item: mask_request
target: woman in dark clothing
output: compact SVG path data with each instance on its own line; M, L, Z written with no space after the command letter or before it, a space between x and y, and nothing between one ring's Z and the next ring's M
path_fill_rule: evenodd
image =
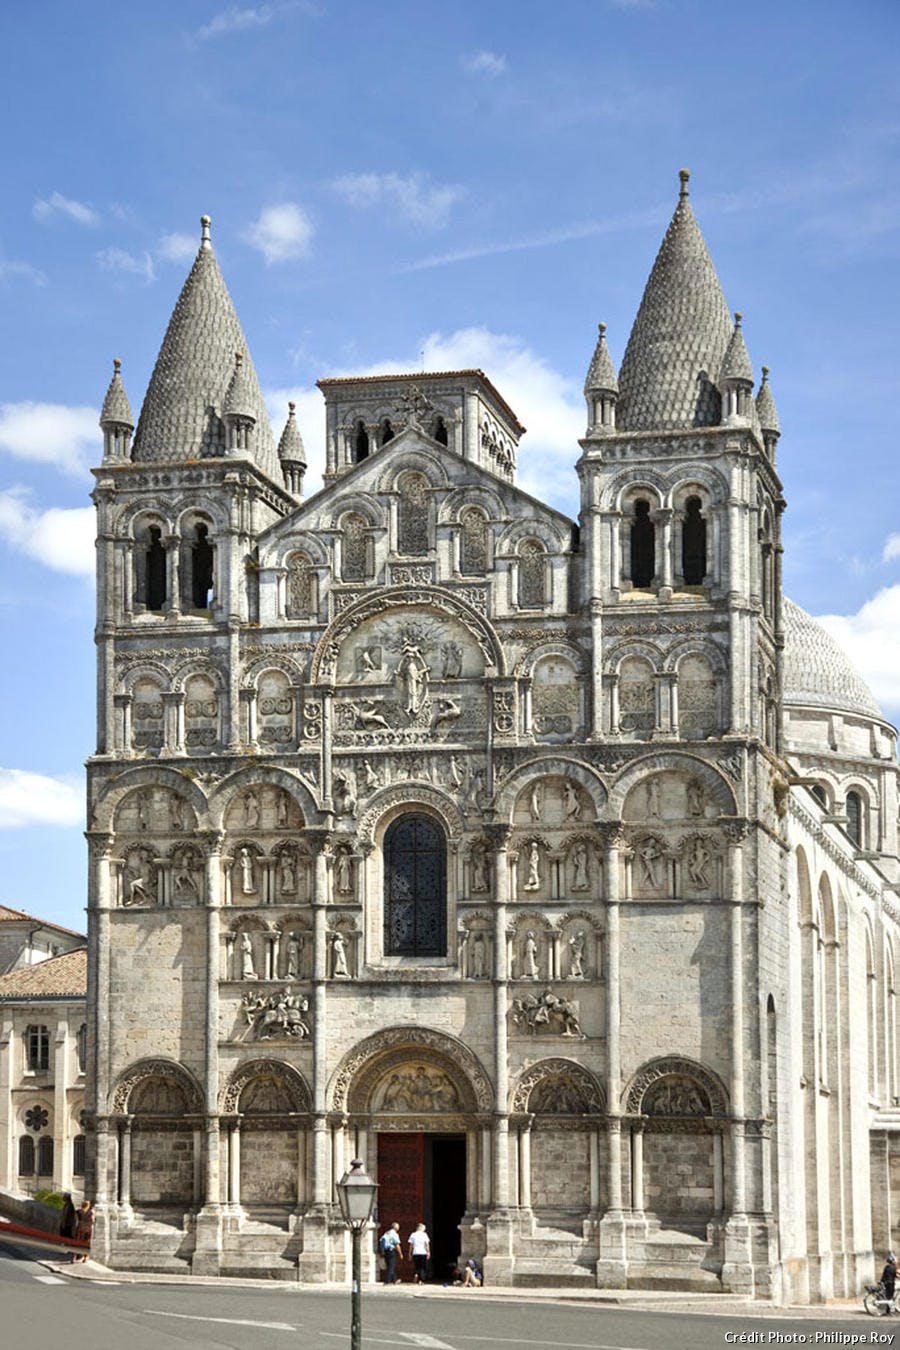
M59 1231L61 1236L65 1238L74 1238L76 1228L76 1210L70 1193L66 1192L63 1196L64 1202L61 1214Z
M91 1202L85 1198L78 1210L75 1234L76 1239L84 1241L88 1244L82 1255L74 1255L73 1261L87 1262L89 1256L90 1244L94 1222L94 1211Z

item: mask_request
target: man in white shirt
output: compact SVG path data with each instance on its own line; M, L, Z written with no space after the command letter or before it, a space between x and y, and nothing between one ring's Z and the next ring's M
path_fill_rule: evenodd
M409 1251L413 1261L415 1271L414 1278L414 1283L424 1283L426 1279L428 1260L430 1256L430 1239L427 1233L424 1223L419 1223L414 1232L409 1235L408 1242Z

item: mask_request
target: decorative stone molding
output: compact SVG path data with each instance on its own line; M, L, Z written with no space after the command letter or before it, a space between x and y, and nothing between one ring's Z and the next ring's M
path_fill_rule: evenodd
M599 1114L605 1112L605 1100L602 1088L594 1075L575 1061L560 1057L542 1060L533 1065L521 1075L511 1095L510 1108L511 1112L525 1112L532 1109L529 1105L530 1096L538 1084L555 1079L560 1079L572 1084L584 1102L584 1111Z
M111 1094L109 1109L111 1114L127 1114L131 1093L140 1084L150 1079L162 1079L176 1084L184 1093L187 1113L194 1114L203 1110L203 1095L200 1087L193 1075L179 1063L169 1060L148 1058L137 1062L121 1075Z
M247 1085L257 1078L274 1078L291 1101L292 1110L302 1114L311 1110L311 1096L304 1078L294 1067L275 1059L261 1058L243 1062L232 1074L221 1095L220 1109L223 1114L234 1114L238 1112L241 1094Z
M383 788L372 795L369 806L359 819L358 838L361 847L373 846L376 826L389 812L401 807L416 809L429 806L443 823L451 843L457 846L464 832L464 822L458 807L451 796L433 787L418 782Z
M711 1113L714 1117L724 1116L727 1108L727 1092L720 1080L710 1071L692 1060L672 1057L656 1059L643 1067L631 1081L623 1094L623 1102L628 1113L635 1115L642 1114L644 1097L652 1086L664 1078L674 1076L691 1080L701 1088L709 1101Z
M412 1059L419 1059L432 1064L449 1078L458 1092L460 1101L467 1111L488 1111L493 1107L494 1094L491 1082L475 1055L461 1041L444 1033L412 1026L398 1026L376 1033L359 1044L344 1057L332 1080L329 1095L331 1109L365 1113L369 1110L371 1093L384 1074L394 1065L406 1064Z

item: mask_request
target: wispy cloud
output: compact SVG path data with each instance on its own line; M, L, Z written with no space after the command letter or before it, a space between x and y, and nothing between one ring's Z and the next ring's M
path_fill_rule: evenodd
M14 829L37 825L48 825L68 827L83 827L84 821L83 789L73 774L73 782L24 770L0 768L0 829Z
M0 259L0 283L18 280L25 280L36 286L43 287L48 284L48 279L45 273L26 262L19 260L8 260Z
M117 246L111 246L97 252L96 257L102 269L120 274L137 276L148 285L155 280L155 270L151 254L145 250L137 254L133 254Z
M405 176L392 172L383 174L369 173L344 175L333 181L332 187L349 205L363 209L378 207L390 208L405 219L422 228L440 228L446 224L452 207L465 195L465 189L457 185L431 184L424 174L418 173Z
M894 533L889 535L885 543L882 554L882 562L888 562L896 558L900 557L900 534Z
M256 222L246 228L242 236L245 241L262 253L267 265L302 259L308 255L314 233L314 227L308 215L302 207L295 203L286 202L265 208L261 212Z
M46 198L38 198L31 209L34 219L42 223L46 223L61 215L84 227L93 228L99 226L101 217L98 212L88 204L65 196L58 191L54 191Z
M485 49L481 49L461 57L461 67L469 74L496 77L504 73L507 68L507 60L504 56Z
M300 11L310 14L318 14L318 8L307 0L282 0L282 3L269 3L245 6L232 5L220 11L207 23L194 32L193 37L202 42L266 27L279 18L293 11Z
M99 414L96 408L24 401L15 403L0 404L0 450L20 459L56 465L67 472L80 475L93 463L98 463L101 454L98 421Z
M166 261L175 262L182 262L192 259L198 248L197 236L182 232L175 232L161 236L158 248L158 255Z
M92 507L38 509L33 505L28 490L20 486L0 491L0 537L12 548L54 570L72 575L93 577L95 564L95 515Z

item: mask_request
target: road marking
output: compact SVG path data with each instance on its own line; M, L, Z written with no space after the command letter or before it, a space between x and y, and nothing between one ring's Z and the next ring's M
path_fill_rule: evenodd
M646 1350L646 1347L624 1347L620 1345L608 1345L595 1342L587 1343L559 1342L528 1339L528 1346L539 1346L552 1347L556 1350ZM462 1333L455 1333L460 1340L482 1342L499 1345L504 1344L521 1345L521 1337L513 1338L505 1338L469 1335Z
M53 1275L34 1275L33 1278L37 1281L46 1284L64 1284L68 1282L64 1279Z
M194 1320L209 1323L215 1323L236 1326L244 1326L257 1328L292 1332L301 1329L300 1326L291 1324L219 1317L209 1317L176 1313L158 1310L143 1310L144 1314L175 1318L182 1320Z
M437 1339L427 1334L417 1333L399 1332L398 1335L420 1347L424 1347L428 1350L452 1350L454 1349L445 1342Z

